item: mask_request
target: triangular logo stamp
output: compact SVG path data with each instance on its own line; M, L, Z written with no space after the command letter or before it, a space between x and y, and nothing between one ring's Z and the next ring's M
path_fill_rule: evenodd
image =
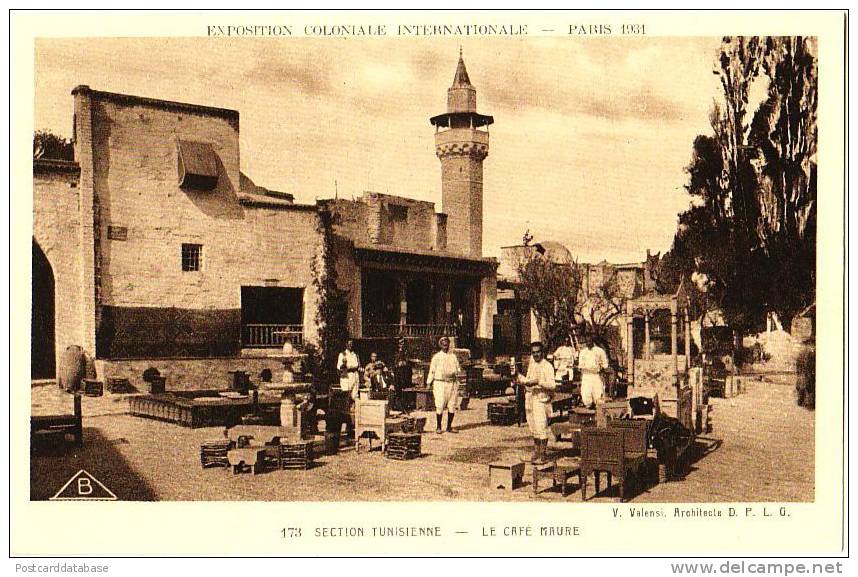
M113 501L118 500L117 496L111 491L106 486L85 470L82 469L72 477L50 500L58 501L77 501L81 500L98 501Z

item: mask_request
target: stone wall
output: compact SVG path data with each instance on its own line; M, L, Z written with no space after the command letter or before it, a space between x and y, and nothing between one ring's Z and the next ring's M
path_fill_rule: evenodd
M79 182L79 171L74 163L50 161L35 161L33 180L33 238L45 255L51 267L54 279L55 340L56 358L69 345L87 345L83 332L84 295L81 289L82 253L80 246L81 232ZM33 303L32 307L38 307L41 303Z
M241 286L303 287L306 339L315 340L314 320L317 298L312 283L311 263L322 241L317 229L318 217L314 207L244 203L239 197L240 172L238 113L83 90L76 93L76 109L91 109L91 115L78 118L77 136L91 134L93 188L98 208L96 275L100 323L97 353L98 357L198 354L202 356L235 354L239 351ZM216 152L218 180L214 190L182 189L178 180L178 140L207 143ZM184 311L186 347L150 347L151 334L169 333L176 311ZM202 244L201 271L182 271L182 243ZM151 309L146 323L140 324L140 310ZM117 327L122 327L122 341L117 347Z
M335 216L334 231L336 235L349 239L357 244L390 246L398 250L443 250L446 246L446 217L435 212L434 203L374 192L366 192L356 200L334 199L326 202Z

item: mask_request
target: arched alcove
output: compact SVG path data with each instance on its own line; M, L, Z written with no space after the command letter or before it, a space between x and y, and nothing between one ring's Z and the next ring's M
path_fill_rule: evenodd
M54 378L56 370L55 360L55 282L52 267L41 248L34 239L32 245L32 300L31 323L31 377L35 379Z

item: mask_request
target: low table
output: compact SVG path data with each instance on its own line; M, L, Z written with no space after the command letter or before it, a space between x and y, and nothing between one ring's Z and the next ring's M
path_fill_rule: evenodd
M561 417L564 411L568 413L574 408L578 395L571 393L555 393L555 394L551 402L552 411L557 411Z
M83 446L83 438L81 396L79 392L78 394L73 394L73 414L55 415L47 415L31 416L31 446L36 446L38 443L37 439L53 436L65 438L65 434L72 434L75 446Z
M514 490L521 486L524 473L524 463L519 460L501 460L489 464L489 486L493 489L503 488L507 490Z
M240 421L241 417L252 412L254 408L252 399L248 396L243 398L233 399L218 395L219 391L205 390L201 391L172 392L134 396L129 397L130 413L135 416L151 418L170 422L191 428L234 425ZM279 413L281 397L269 394L260 393L257 408L261 411L274 411Z
M566 497L566 489L567 483L570 477L577 476L580 485L580 469L581 462L579 457L566 457L558 459L555 465L554 478L554 484L561 483L561 495Z

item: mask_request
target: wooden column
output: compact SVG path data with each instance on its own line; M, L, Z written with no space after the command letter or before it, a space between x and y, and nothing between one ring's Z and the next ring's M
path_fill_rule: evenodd
M671 354L674 360L675 372L677 379L677 387L678 385L679 368L678 365L678 319L676 302L671 302Z
M685 364L686 372L690 370L691 364L690 365L691 343L691 329L690 331L691 323L688 308L685 308L684 313L685 354L686 360Z
M634 320L634 311L631 303L627 303L627 332L627 378L630 384L633 384L634 370L634 332L633 328Z
M405 278L399 277L398 281L400 308L400 320L399 318L400 328L407 324L407 287Z
M628 313L627 318L627 374L627 379L631 385L633 381L634 363L634 333L633 326L634 316Z
M644 312L644 321L645 325L644 338L644 345L643 358L647 359L651 359L650 329L650 314L648 310Z

